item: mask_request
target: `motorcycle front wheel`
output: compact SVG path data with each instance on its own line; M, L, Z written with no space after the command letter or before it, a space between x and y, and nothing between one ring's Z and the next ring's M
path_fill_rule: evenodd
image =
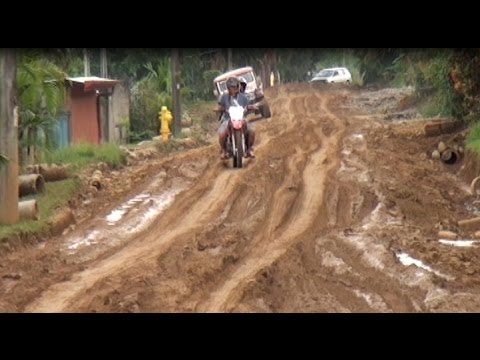
M234 146L233 147L233 167L240 168L242 168L242 164L244 152L244 135L242 130L235 130L233 133Z

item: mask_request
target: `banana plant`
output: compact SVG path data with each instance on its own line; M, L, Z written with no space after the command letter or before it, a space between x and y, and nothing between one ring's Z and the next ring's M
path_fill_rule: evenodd
M17 86L19 102L19 133L20 139L19 143L22 148L22 153L21 157L23 162L32 163L36 156L36 152L43 147L48 147L49 140L48 135L51 129L55 125L57 113L63 108L65 101L64 79L66 74L54 64L48 60L35 54L26 52L21 54L18 65L17 80ZM43 137L38 136L43 133Z

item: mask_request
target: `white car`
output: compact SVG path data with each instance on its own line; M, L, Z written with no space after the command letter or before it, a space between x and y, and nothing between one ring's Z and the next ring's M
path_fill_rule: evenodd
M332 68L324 69L317 73L310 81L311 82L319 81L325 83L345 83L349 84L353 81L350 73L348 69L343 67L338 67L336 68Z

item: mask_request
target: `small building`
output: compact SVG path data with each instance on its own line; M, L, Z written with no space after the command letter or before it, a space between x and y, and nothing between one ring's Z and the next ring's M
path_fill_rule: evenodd
M121 127L129 115L129 100L128 93L119 80L90 76L86 77L66 77L66 88L67 92L66 111L60 116L55 137L58 146L65 146L82 142L97 144L108 142L123 142Z

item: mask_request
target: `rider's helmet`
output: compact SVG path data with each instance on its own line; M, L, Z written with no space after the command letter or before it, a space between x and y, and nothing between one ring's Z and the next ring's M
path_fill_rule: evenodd
M245 92L246 86L247 86L247 82L244 77L239 77L238 79L240 84L241 92Z
M226 80L227 89L233 88L238 89L240 84L238 78L234 77L231 77Z

